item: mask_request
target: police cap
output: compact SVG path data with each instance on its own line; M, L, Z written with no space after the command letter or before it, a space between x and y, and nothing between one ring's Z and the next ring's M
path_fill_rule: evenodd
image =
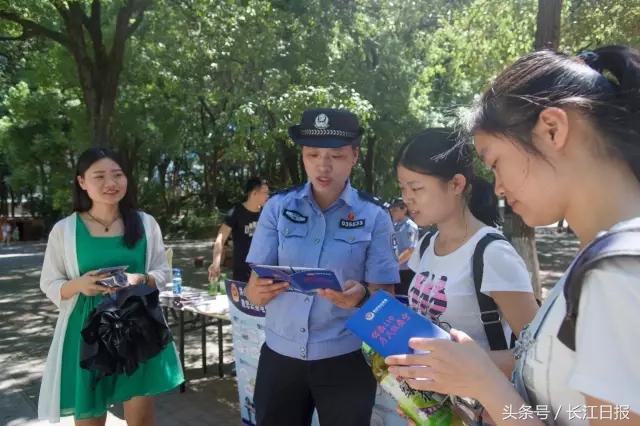
M294 125L289 128L289 135L296 144L307 146L323 148L338 148L347 145L359 146L363 130L359 125L357 116L345 109L340 109L319 108L304 111L299 125Z

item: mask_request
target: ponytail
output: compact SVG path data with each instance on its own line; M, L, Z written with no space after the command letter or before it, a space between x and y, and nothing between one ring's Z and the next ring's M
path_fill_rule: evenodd
M471 179L471 192L468 206L474 217L489 226L496 227L501 224L501 219L499 214L498 201L497 197L494 192L493 185L485 179L474 175Z
M606 138L609 145L615 153L628 164L638 180L640 180L640 52L626 46L614 46L604 46L591 52L584 52L577 56L587 65L606 78L612 88L611 95L605 99L599 109L593 113L595 123ZM606 107L608 111L600 111Z
M612 45L582 53L573 57L547 50L539 51L523 56L499 75L490 85L463 120L467 131L472 134L480 132L506 136L518 143L529 152L540 155L531 138L532 132L541 111L548 107L572 108L581 113L601 135L607 149L607 154L619 158L627 163L639 181L640 179L640 51L629 47Z

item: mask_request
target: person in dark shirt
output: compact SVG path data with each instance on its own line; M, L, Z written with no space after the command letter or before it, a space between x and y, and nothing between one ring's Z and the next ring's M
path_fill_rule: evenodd
M266 202L269 196L269 188L265 180L255 177L248 180L245 188L246 200L232 208L227 215L219 230L213 246L213 261L209 268L209 281L216 280L220 274L220 268L224 245L231 234L233 241L233 265L232 280L247 282L250 275L250 269L245 261L262 207Z

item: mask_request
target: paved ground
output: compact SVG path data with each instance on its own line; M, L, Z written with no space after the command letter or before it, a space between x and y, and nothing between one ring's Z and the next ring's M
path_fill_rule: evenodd
M44 425L49 423L36 421L36 408L41 374L57 317L56 308L41 294L38 283L45 244L17 244L8 248L0 247L0 363L3 373L0 377L0 425L12 426L23 425ZM159 426L240 425L235 379L229 375L232 367L231 338L229 327L225 327L225 369L227 374L224 379L217 378L217 342L215 338L215 327L210 327L210 336L207 348L208 374L203 378L200 357L200 333L195 332L187 336L185 361L189 382L186 393L172 392L156 398L156 410ZM204 287L207 279L205 269L194 269L192 258L197 255L209 255L209 247L205 243L188 242L174 245L174 264L184 268L184 282L194 286ZM125 425L121 407L116 406L109 413L108 426ZM73 425L71 418L66 418L61 425Z
M44 243L18 244L8 248L0 247L0 363L3 373L0 377L0 426L41 425L46 423L35 421L40 378L57 315L54 305L43 296L38 287L39 274L43 257ZM173 392L157 397L156 410L159 426L240 425L235 380L229 376L219 380L216 375L217 349L215 338L215 327L211 327L209 344L207 348L209 371L205 378L200 368L200 340L197 332L187 338L186 347L186 358L187 376L190 380L187 392L183 394ZM573 236L564 234L557 235L552 229L539 230L537 237L542 279L545 286L552 285L566 267L577 250L577 242ZM206 269L193 267L193 257L202 255L209 259L210 245L205 242L181 242L171 245L174 249L174 265L184 268L184 283L197 287L206 287ZM225 370L230 373L232 359L230 330L225 326ZM108 426L124 425L121 407L116 406L109 413ZM72 425L71 419L65 419L61 424Z

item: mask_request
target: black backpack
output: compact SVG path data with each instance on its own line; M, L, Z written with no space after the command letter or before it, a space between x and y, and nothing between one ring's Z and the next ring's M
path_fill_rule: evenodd
M590 270L597 266L601 261L618 257L640 257L640 228L628 228L615 231L611 231L598 237L593 241L581 252L573 263L569 272L563 289L566 302L566 313L557 335L558 339L571 350L575 351L575 336L579 305L584 276Z
M504 350L514 347L516 338L512 333L510 342L506 341L497 305L492 298L481 292L484 264L483 258L486 247L493 241L508 241L503 235L496 233L489 233L482 237L478 242L474 251L472 259L472 268L474 285L478 303L481 314L481 319L491 350ZM423 239L419 249L420 260L428 247L435 232L429 232Z

